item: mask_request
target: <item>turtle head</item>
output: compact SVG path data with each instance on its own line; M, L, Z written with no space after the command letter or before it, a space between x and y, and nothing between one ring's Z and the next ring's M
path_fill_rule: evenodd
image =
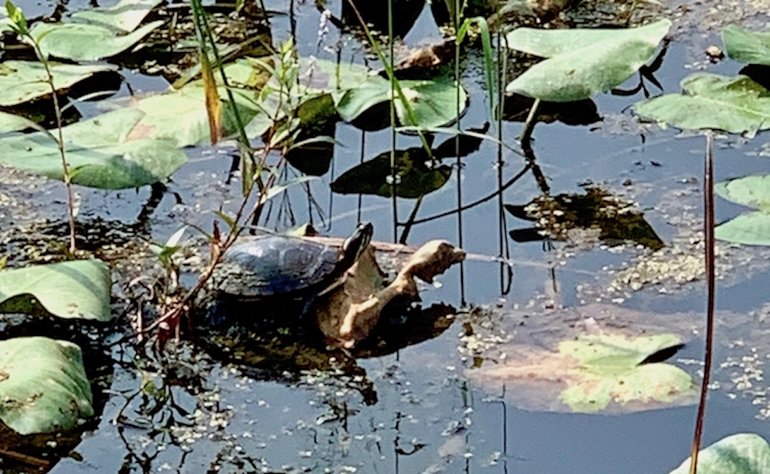
M342 249L342 253L344 261L349 261L351 266L362 255L370 243L373 235L373 225L367 222L359 224L353 233L343 242Z

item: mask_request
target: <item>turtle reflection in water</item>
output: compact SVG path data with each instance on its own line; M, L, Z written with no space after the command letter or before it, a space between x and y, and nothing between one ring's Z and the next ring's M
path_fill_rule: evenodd
M233 316L242 309L254 309L254 305L242 305L249 302L259 303L259 308L276 316L284 316L290 308L296 308L299 315L307 313L318 295L331 291L342 281L345 274L358 260L370 243L374 229L370 223L362 223L339 247L297 237L279 234L269 234L237 243L226 252L221 263L216 269L212 278L212 286L216 299L224 304L215 304L214 323Z

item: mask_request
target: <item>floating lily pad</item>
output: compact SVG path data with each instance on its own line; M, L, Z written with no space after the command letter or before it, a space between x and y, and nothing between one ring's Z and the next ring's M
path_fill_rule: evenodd
M428 194L441 188L448 180L451 175L452 168L437 161L433 164L422 147L396 151L396 193L399 197L408 198L416 198ZM385 197L391 197L393 176L392 177L390 152L386 152L370 160L365 162L347 171L337 178L331 185L332 191L342 194L360 194L377 195Z
M110 293L111 283L110 272L106 264L98 260L81 260L45 265L39 265L16 269L8 269L0 271L0 312L12 313L47 314L63 318L78 318L107 321L112 317L110 306Z
M698 457L698 473L703 474L764 474L770 472L770 447L765 439L754 433L738 433L724 438L701 450ZM670 472L670 474L685 474L689 473L690 457L677 468Z
M88 23L98 25L125 32L130 32L136 29L153 8L162 3L162 0L122 0L113 6L109 7L92 8L73 13L71 17L74 21L81 23Z
M20 131L28 128L35 122L32 122L27 118L5 112L0 112L0 134L16 131Z
M0 421L20 434L47 433L72 429L94 414L91 387L84 370L81 350L78 346L69 342L40 337L25 337L0 341L0 401Z
M761 245L765 246L770 245L770 213L761 211L755 211L742 214L730 220L719 225L715 229L715 237L718 239L735 243L747 245Z
M664 19L642 27L627 29L591 29L547 30L528 28L519 28L508 34L507 39L509 48L548 58L532 67L506 86L506 92L519 94L552 102L566 102L587 99L598 93L607 91L621 84L630 77L643 65L653 59L659 44L670 28L672 22Z
M757 209L764 210L770 212L770 175L754 175L722 182L716 184L714 190L722 198L732 202Z
M722 32L722 37L727 53L731 59L745 63L770 66L770 32L757 32L746 29L736 25L728 25Z
M189 84L181 89L146 97L126 104L128 108L141 111L143 115L129 136L130 139L161 139L169 141L179 147L210 144L210 132L203 88L196 84ZM257 113L256 106L246 101L238 91L233 91L242 121L248 123ZM223 117L222 130L225 136L235 133L237 128L228 102L223 108Z
M13 28L11 27L12 23L9 18L8 18L4 8L0 8L0 33L8 32L12 32Z
M13 60L0 63L0 106L8 107L31 101L52 94L47 79L45 68L40 62L20 61ZM54 86L57 91L66 90L74 84L87 78L98 72L114 71L117 67L109 65L71 65L52 62L49 66L53 77Z
M38 22L31 29L32 36L37 39L43 53L54 57L76 61L94 61L111 57L125 51L164 23L161 21L154 21L128 34L121 34L115 30L96 25L72 23L55 24Z
M599 334L584 334L559 342L555 351L541 347L524 345L510 347L504 364L469 371L469 376L483 385L507 384L507 392L526 393L526 397L519 400L524 408L554 411L568 411L589 413L638 411L692 403L696 396L695 386L690 375L681 369L658 361L667 358L683 345L682 340L674 334L662 334L633 337L624 334L605 331Z
M670 94L637 103L634 107L635 112L643 118L667 123L679 128L692 129L716 129L734 133L743 133L752 138L758 131L770 128L770 91L746 76L728 77L705 73L695 73L685 78L682 82L683 94Z
M461 114L467 105L467 94L463 88L452 81L438 79L434 80L404 80L399 83L414 115L412 117L397 93L394 102L399 125L432 128L440 127L453 123L459 118L457 112L457 88L459 86ZM375 75L358 87L350 89L335 95L336 107L342 119L348 122L353 121L365 112L380 104L387 103L391 97L391 86L389 81Z
M144 115L141 111L126 109L111 112L64 127L63 132L73 183L86 186L107 189L132 188L163 181L187 161L186 155L169 140L141 139L132 140L130 135ZM63 179L61 160L56 143L44 132L37 132L30 134L0 138L0 163L55 179Z
M30 32L37 41L44 54L76 61L93 61L111 57L125 51L137 43L155 29L162 25L164 21L154 21L137 29L141 22L154 7L161 3L161 0L123 0L111 7L96 8L74 13L68 23L50 23L38 22L34 24Z
M721 197L732 202L757 209L758 211L743 214L716 227L715 235L718 239L741 244L752 245L770 245L770 175L755 175L718 183L715 187L715 192Z

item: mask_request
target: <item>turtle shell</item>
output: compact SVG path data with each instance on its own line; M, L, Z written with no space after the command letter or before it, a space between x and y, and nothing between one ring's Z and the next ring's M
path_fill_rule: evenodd
M261 298L279 295L296 296L309 291L320 291L335 283L337 279L347 268L342 268L343 254L342 248L294 237L282 235L265 235L235 245L228 250L213 277L215 286L218 290L228 294L245 298Z

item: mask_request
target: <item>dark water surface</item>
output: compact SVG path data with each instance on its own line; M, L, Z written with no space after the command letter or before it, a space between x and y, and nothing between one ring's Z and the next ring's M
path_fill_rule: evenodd
M217 466L223 472L432 473L666 473L688 456L696 408L685 407L618 416L560 414L525 411L471 385L464 374L467 364L458 351L463 325L459 321L438 337L385 356L359 360L356 374L312 372L265 380L242 366L233 366L203 357L199 365L173 364L181 374L170 391L181 410L163 409L153 428L112 423L125 404L136 409L139 398L127 401L125 393L135 393L143 376L128 363L135 356L114 351L115 374L98 429L85 435L74 456L60 461L53 472L206 472ZM643 96L618 97L605 94L594 99L604 121L584 126L539 123L534 131L534 152L554 194L581 191L580 184L592 181L637 202L662 241L669 243L683 230L668 214L701 216L700 187L705 139L701 137L677 138L677 131L638 127L628 108ZM424 292L425 307L435 303L486 305L499 304L501 312L527 303L572 306L585 302L579 286L605 287L610 279L606 267L623 267L642 250L613 251L605 246L570 246L556 242L548 251L542 242L518 243L508 240L511 260L525 262L516 266L510 291L502 295L499 264L472 259L440 278L441 285ZM321 212L307 213L307 198L297 189L291 193L298 223L312 219L326 234L346 236L360 217L374 223L378 241L393 238L393 207L387 198L330 195L328 182L360 161L362 154L368 159L390 149L390 130L365 134L350 125L337 125L333 173L310 185ZM191 162L175 175L167 193L149 220L149 237L162 242L185 221L207 226L220 204L231 208L239 197L240 183L224 184L230 163L226 147L190 150ZM500 228L501 203L496 197L463 213L461 228L456 214L413 227L408 242L413 245L438 237L460 243L470 254L500 255L501 234L531 224L504 214L505 228ZM268 9L279 12L271 20L274 45L296 33L300 56L317 55L333 60L330 49L342 43L342 61L363 61L367 54L358 40L331 27L319 49L316 36L321 15L312 5L274 0L265 2ZM490 141L462 161L462 203L469 203L495 192L499 182L509 180L525 163L521 157L508 153L502 168L497 166L497 147ZM709 404L704 443L710 443L734 432L751 431L770 439L770 429L748 397L731 398L717 389ZM145 189L120 193L82 190L81 220L95 217L133 222L151 193ZM720 290L719 308L745 313L768 303L766 271L750 272L735 268ZM752 156L764 139L747 142L736 137L717 141L716 172L719 180L767 170L767 159ZM661 295L655 286L622 298L629 307L660 312L703 311L704 285L698 281L671 295ZM686 35L674 39L657 77L666 92L677 92L701 41L719 43L715 33L693 40ZM465 62L464 83L472 99L462 122L462 128L482 127L487 117L480 58L471 53ZM431 216L457 207L457 168L447 186L426 197L417 218ZM541 193L529 174L504 191L502 203L525 204ZM427 7L405 39L411 45L439 35ZM134 90L162 90L163 80L126 73ZM716 218L721 221L737 215L741 208L719 201ZM504 122L503 136L513 147L522 123ZM729 75L738 72L739 65L726 61L708 69ZM401 222L411 213L413 201L400 200L396 211ZM398 136L398 148L420 146L416 137ZM687 347L681 358L700 358L700 342ZM751 329L724 336L729 340L745 338ZM326 2L332 12L340 12L340 1ZM564 259L567 265L548 268L551 261ZM158 379L149 367L143 377ZM269 225L280 226L287 222L276 219ZM717 354L728 358L727 348Z

